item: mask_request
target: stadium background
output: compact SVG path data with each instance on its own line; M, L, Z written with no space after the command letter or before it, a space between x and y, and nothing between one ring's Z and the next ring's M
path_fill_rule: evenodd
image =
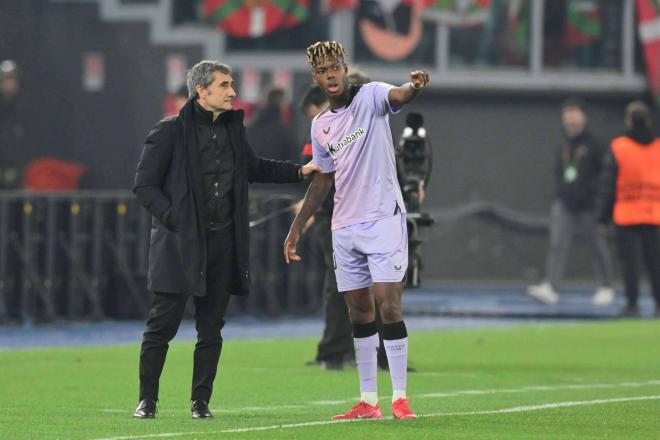
M633 0L603 0L589 3L600 5L597 31L585 44L591 53L579 55L580 43L568 50L556 49L566 41L556 35L569 27L568 17L557 13L571 3L563 0L479 1L469 3L517 10L517 17L501 11L498 19L490 19L478 10L464 12L458 24L438 6L445 2L427 2L420 39L410 54L398 60L384 60L373 53L361 34L359 21L369 16L368 2L336 1L290 2L307 5L306 18L300 25L252 38L234 37L204 21L203 2L168 0L28 0L2 2L0 17L0 58L15 59L21 69L22 98L32 109L30 127L35 140L23 151L2 152L22 162L43 155L82 163L88 168L82 180L82 190L129 190L146 131L162 117L164 100L181 85L181 64L186 67L206 57L232 64L240 98L255 105L261 92L273 79L290 85L291 117L301 144L307 126L296 105L310 79L303 48L317 39L337 39L349 48L349 63L367 71L373 79L402 84L413 66L430 70L432 87L407 109L422 112L435 153L432 177L423 209L436 218L437 224L425 233L423 279L455 284L497 282L520 285L539 279L546 251L546 222L552 195L552 164L561 137L558 107L567 96L579 96L587 100L591 129L605 142L623 131L623 107L633 99L651 100ZM575 246L568 267L568 281L591 283L592 271L587 251ZM279 233L265 235L272 238L267 252L277 259L289 217L279 217ZM395 141L404 127L404 115L390 118ZM314 310L320 306L320 299L306 299L300 310ZM261 187L253 194L260 199L282 190ZM396 27L406 36L406 16L394 15ZM257 207L255 218L282 205Z

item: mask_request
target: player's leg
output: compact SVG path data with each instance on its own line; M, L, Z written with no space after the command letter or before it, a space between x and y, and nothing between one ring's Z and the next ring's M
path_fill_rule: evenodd
M359 403L346 413L335 416L333 419L378 418L382 417L377 398L377 350L379 342L375 319L374 300L369 291L369 287L372 283L366 256L353 248L354 227L348 227L333 231L333 244L335 264L335 270L338 290L344 295L353 329L353 334L357 368L359 377L361 399Z
M387 355L393 390L392 402L402 398L406 398L407 363L408 342L406 327L403 318L401 302L402 289L402 283L380 283L373 284L372 291L379 306L383 323L382 336L386 354Z
M406 419L416 417L409 407L406 391L407 385L408 343L407 331L402 313L401 300L403 283L374 283L372 290L377 302L379 303L383 322L383 339L386 353L388 360L392 386L392 413L395 418Z
M380 309L383 325L382 335L388 360L393 392L392 398L393 408L393 414L395 418L415 418L414 414L410 411L406 394L407 376L408 346L407 330L403 318L402 305L403 279L407 270L408 260L408 251L407 228L405 215L396 215L379 221L372 233L376 235L368 244L369 265L373 280L372 292Z
M361 400L373 405L378 404L377 387L377 351L379 344L378 333L375 318L374 300L367 287L346 292L344 295L352 324L356 361L360 384Z
M322 215L317 215L315 225L320 246L321 246L326 267L325 278L323 290L325 324L322 338L318 346L316 361L328 369L342 369L347 361L354 362L354 349L352 329L345 300L338 292L334 265L330 216Z

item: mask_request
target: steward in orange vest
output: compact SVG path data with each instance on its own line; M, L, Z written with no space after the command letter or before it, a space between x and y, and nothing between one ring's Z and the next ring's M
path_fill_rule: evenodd
M612 143L612 151L616 161L619 165L616 186L616 198L613 215L614 223L618 225L651 224L660 225L660 139L654 139L650 144L644 144L632 138L625 136L615 139Z
M604 224L610 217L617 226L639 225L641 224L660 225L660 138L655 138L648 127L637 127L629 131L623 136L614 139L611 144L611 155L608 159L603 178L605 180L604 195L608 196L599 217Z
M625 289L627 304L621 311L621 315L630 317L640 315L638 304L639 291L638 282L638 269L639 247L649 275L652 292L655 302L655 316L660 318L660 140L653 135L651 112L645 104L637 100L626 107L626 125L629 131L623 136L612 140L611 151L606 163L599 201L599 223L607 223L611 218L616 226L616 236L619 258Z

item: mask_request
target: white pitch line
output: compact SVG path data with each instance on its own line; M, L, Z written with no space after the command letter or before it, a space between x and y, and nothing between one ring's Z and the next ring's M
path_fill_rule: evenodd
M628 387L638 387L652 385L660 385L660 380L648 380L650 381L638 382L604 383L586 384L572 384L547 386L543 385L514 388L486 389L484 390L461 390L446 392L421 394L414 397L419 398L453 397L464 395L481 395L494 394L521 393L537 391L577 390L592 389L602 389Z
M476 411L463 412L419 414L418 417L428 418L435 417L470 416L529 412L560 408L579 406L607 404L651 400L660 400L660 395L654 395L650 396L637 396L607 399L602 399L582 401L572 401L558 402L535 405L521 406L499 409ZM286 429L315 426L322 426L341 423L362 422L378 422L373 420L361 419L356 419L352 420L332 420L286 424L260 426L220 430L214 431L202 431L178 432L102 438L98 438L94 440L127 440L153 438L173 437L200 434L232 433L253 432L280 429ZM390 416L384 419L391 419Z
M551 403L536 405L522 406L493 410L489 410L466 412L442 413L432 413L419 415L419 417L461 416L498 414L527 412L551 409L578 406L604 404L636 401L653 400L660 400L660 395L654 395L652 396L638 396L607 399L600 399L585 401L570 401Z
M460 390L445 392L419 394L414 396L415 399L422 398L440 398L473 395L508 394L541 391L574 390L599 389L651 386L660 385L660 380L659 379L640 382L601 383L587 384L547 385L530 386L517 388L483 389ZM287 409L298 409L310 406L330 406L354 402L355 398L350 399L309 401L305 404L291 405L253 406L239 408L221 409L212 409L213 412L226 413L240 413L248 411L263 411ZM101 412L116 413L128 413L131 411L124 409L100 409ZM167 409L162 412L180 412L176 409ZM380 396L385 400L390 396Z
M355 399L350 400L344 399L340 400L326 400L312 401L307 403L310 405L316 405L323 406L343 404L348 402L350 401L354 401Z

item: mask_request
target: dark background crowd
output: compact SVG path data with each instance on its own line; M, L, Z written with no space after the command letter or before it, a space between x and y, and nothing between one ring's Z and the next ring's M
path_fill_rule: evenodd
M410 14L405 2L391 11L378 1L344 2L309 1L306 20L288 27L261 30L259 35L244 35L224 20L210 25L202 1L112 0L101 6L102 1L28 0L0 4L0 209L0 312L17 315L30 306L63 315L71 289L85 291L86 309L105 308L108 315L125 316L132 306L109 306L103 292L113 289L131 291L134 303L142 286L146 247L140 234L144 214L126 192L131 188L138 158L147 130L161 117L178 112L186 70L200 59L215 58L232 65L238 93L236 105L246 111L248 140L260 156L299 161L309 129L309 116L299 109L312 80L304 59L304 47L319 39L340 39L349 49L348 65L361 67L374 81L404 83L413 64L431 72L432 86L408 111L422 115L428 169L409 202L432 221L419 227L420 280L483 285L491 282L530 285L529 294L547 303L557 303L562 285L583 284L592 288L594 306L611 303L616 292L628 292L627 313L635 314L634 251L629 231L611 229L612 191L612 140L628 133L645 145L651 145L659 127L645 43L637 33L638 14L633 1L546 1L542 10L531 1L492 0L484 11L429 7L422 16L420 40L412 41ZM304 194L298 185L254 185L250 209L257 262L269 275L252 281L262 287L264 297L240 308L273 313L316 310L321 304L322 269L310 280L308 268L285 274L278 249L291 216L290 206ZM366 20L389 31L387 38L411 46L406 54L375 48L360 26ZM400 160L410 119L404 114L392 118L391 125ZM309 239L310 266L323 268L323 252ZM657 279L657 251L643 247L653 281ZM311 297L268 290L271 285L298 286ZM643 246L653 241L658 232L639 232ZM59 190L59 208L42 198ZM51 306L41 304L50 292L59 292ZM625 110L632 101L644 103L642 110ZM112 255L93 264L93 252ZM22 296L27 290L36 292L29 301ZM46 232L57 235L49 245ZM387 28L390 13L395 30Z

